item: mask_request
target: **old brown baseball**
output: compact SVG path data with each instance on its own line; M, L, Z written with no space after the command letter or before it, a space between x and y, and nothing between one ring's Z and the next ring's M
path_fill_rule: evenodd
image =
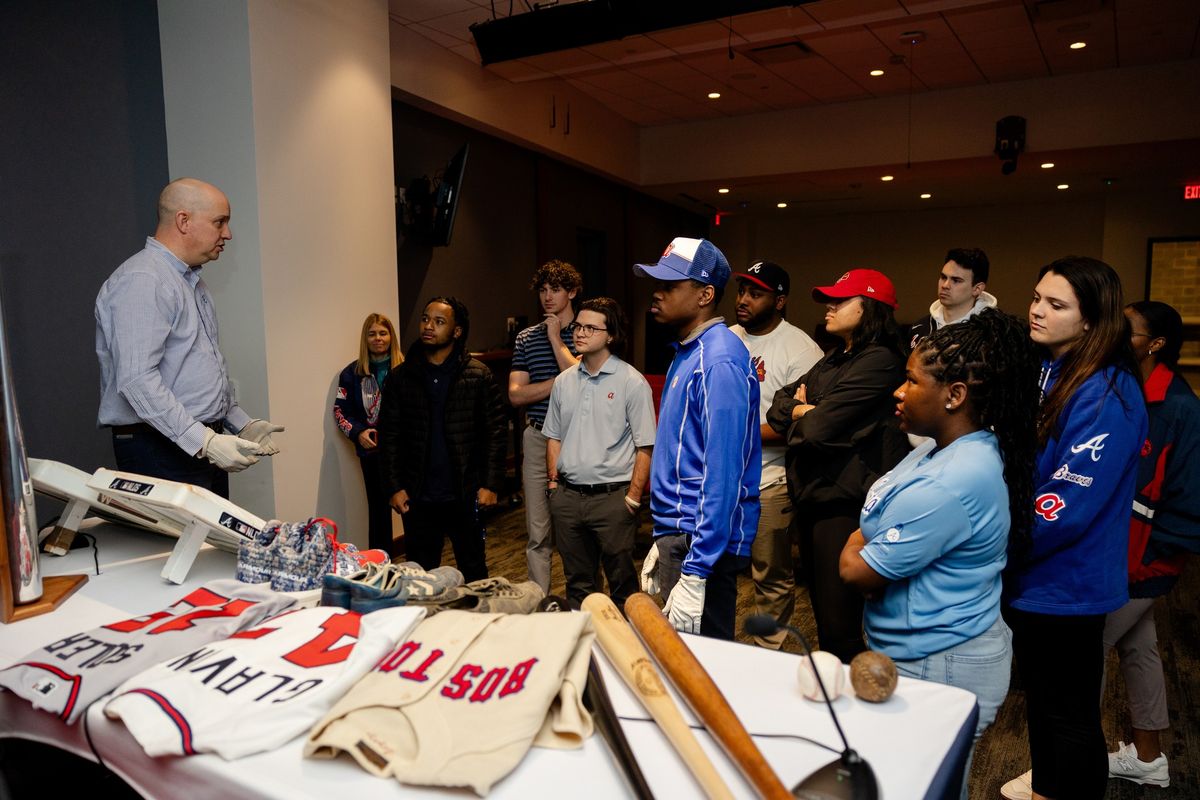
M875 651L865 651L854 657L850 665L851 683L858 697L869 702L883 702L892 695L897 685L898 675L895 664L889 656Z

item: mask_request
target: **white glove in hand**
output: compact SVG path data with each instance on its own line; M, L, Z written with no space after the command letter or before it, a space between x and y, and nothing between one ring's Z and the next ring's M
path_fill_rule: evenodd
M242 428L237 435L242 439L257 443L260 447L262 455L273 455L280 452L279 448L274 444L271 434L286 430L283 426L276 425L267 420L253 419Z
M706 579L691 575L683 574L671 592L664 609L670 623L677 631L697 634L701 633L701 621L705 600Z
M258 462L261 449L258 443L229 434L218 434L211 430L207 431L205 443L200 454L217 467L227 472L238 472Z
M641 572L640 581L640 585L643 592L652 595L660 593L661 585L657 574L658 554L657 543L652 543L651 547L644 561Z

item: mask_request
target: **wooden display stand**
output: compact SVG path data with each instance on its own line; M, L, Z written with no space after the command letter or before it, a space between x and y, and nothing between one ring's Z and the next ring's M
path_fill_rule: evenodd
M4 521L0 518L0 622L5 624L36 616L53 611L87 582L88 576L83 574L58 576L43 578L43 594L38 600L25 604L18 605L14 603L14 596L9 567L10 554L8 553L7 538Z

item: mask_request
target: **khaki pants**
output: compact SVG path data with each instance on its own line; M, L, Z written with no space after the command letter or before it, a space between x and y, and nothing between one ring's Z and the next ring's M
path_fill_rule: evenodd
M547 440L540 430L530 425L524 429L523 441L522 481L528 538L526 550L529 580L536 582L547 595L550 591L552 557L554 549L552 523L546 491L548 480L546 457L547 449Z
M783 625L790 625L795 606L795 586L792 550L791 524L794 512L785 481L761 490L760 499L761 511L757 533L751 549L751 573L754 584L755 614L769 614ZM754 644L772 649L780 649L787 634L783 629L767 637L753 636Z

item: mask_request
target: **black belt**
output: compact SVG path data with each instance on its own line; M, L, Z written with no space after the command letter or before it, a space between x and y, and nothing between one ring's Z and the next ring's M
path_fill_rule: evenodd
M528 421L528 425L534 428L539 431L541 431L543 427L544 421L535 421L531 419Z
M590 495L605 494L623 490L629 486L629 481L621 482L585 485L575 484L560 478L559 483L562 487L579 493L585 495Z
M137 433L149 433L161 435L161 432L149 424L142 422L137 423L111 426L112 433L119 435L125 435ZM223 433L223 420L215 420L217 421L203 422L201 424L217 433Z

